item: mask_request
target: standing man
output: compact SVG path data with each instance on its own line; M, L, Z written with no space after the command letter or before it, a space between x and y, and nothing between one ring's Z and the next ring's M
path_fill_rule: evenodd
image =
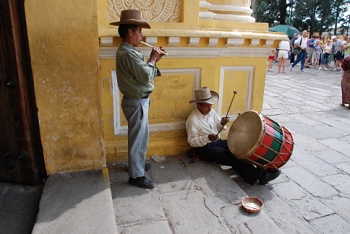
M309 65L309 63L313 55L314 51L315 36L314 35L308 40L307 45L307 51L306 49L307 53L306 56L307 58L304 65L306 68L310 68Z
M341 69L340 65L343 58L343 41L342 41L335 36L332 36L332 39L334 47L335 65L333 71L340 71Z
M148 62L145 62L144 56L135 49L143 39L142 28L150 28L149 24L142 20L140 11L132 9L121 11L120 21L110 24L119 26L118 31L122 41L116 53L116 58L117 78L119 89L123 96L121 106L128 123L128 169L129 179L128 183L135 186L146 188L154 188L154 183L144 176L145 170L149 169L150 165L145 163L148 146L149 133L148 124L148 112L150 104L149 96L152 92L154 88L154 78L161 75L155 64L161 59L165 52L162 48L154 47L151 52Z
M295 41L298 39L298 34L296 33L294 33L294 35L290 42L290 51L293 51ZM292 52L291 55L290 64L292 64L295 60L295 56Z
M304 68L306 56L306 50L308 37L307 33L308 34L306 30L305 29L302 33L302 36L298 38L295 42L294 47L298 47L300 50L301 51L297 58L294 62L289 68L290 71L292 71L292 69L297 63L301 62L301 67L300 71L303 72L304 72Z

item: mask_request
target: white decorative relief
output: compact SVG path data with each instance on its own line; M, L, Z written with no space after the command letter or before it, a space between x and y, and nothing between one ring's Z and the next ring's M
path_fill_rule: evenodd
M208 46L214 46L218 44L218 38L209 38L209 42Z
M100 43L104 45L112 45L113 43L113 37L101 37L100 39Z
M169 37L168 41L168 45L175 45L179 44L180 40L180 37Z
M209 9L210 11L214 11L216 13L214 19L221 20L239 21L244 22L255 22L255 18L251 17L251 14L254 12L248 7L243 7L228 5L224 5L212 4L210 8Z
M274 41L275 40L267 40L266 39L265 46L269 46L273 45Z
M232 71L246 71L247 73L247 77L245 77L247 80L246 94L245 101L245 111L251 110L252 106L253 89L254 73L254 67L252 66L222 66L220 70L220 81L219 96L223 98L223 90L225 86L225 72ZM222 102L218 102L218 113L223 113L222 106ZM234 116L230 116L231 118Z
M173 47L163 46L167 52L169 54L165 56L168 58L216 58L221 56L240 57L244 54L247 57L255 58L260 57L265 57L272 49L268 47L255 47L251 46L247 47L243 46L219 48L215 47L207 47L203 48L199 47ZM118 48L116 47L99 47L99 55L100 59L115 59L116 52ZM150 52L150 48L146 47L136 47L145 57L149 57Z
M201 0L199 3L200 10L199 14L199 18L202 19L213 19L215 17L215 13L209 11L207 10L211 7L211 3L210 3L205 0ZM205 10L202 10L203 9Z
M157 43L157 39L159 38L155 37L146 37L146 41L148 44L155 45Z
M227 45L232 45L239 46L243 44L244 44L244 38L228 38L226 46Z
M260 41L260 39L252 39L250 45L255 46L259 45Z
M195 37L197 38L195 38L191 37L190 39L189 46L194 46L199 44L200 38Z
M115 22L120 21L120 15L122 10L129 9L137 9L141 11L143 19L148 22L181 22L182 4L182 0L165 0L167 1L161 0L106 0L107 9L107 17L109 22Z
M126 126L121 126L121 122L120 117L123 114L120 107L121 103L118 86L116 70L112 70L112 85L113 105L114 117L113 115L114 125L114 135L127 135L128 127ZM193 78L194 89L196 89L200 88L201 78L201 68L181 68L179 69L161 69L162 74L171 73L175 73L179 74L184 73L188 73L192 74ZM172 122L174 123L154 124L149 124L149 131L151 132L172 131L176 130L185 129L185 122ZM162 79L160 77L156 79ZM193 89L193 97L194 95L194 91Z

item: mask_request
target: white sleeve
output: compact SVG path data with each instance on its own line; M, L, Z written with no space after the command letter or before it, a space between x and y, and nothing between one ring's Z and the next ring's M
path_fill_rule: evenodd
M300 44L301 38L300 36L295 42L294 45L297 44L299 44L301 46Z
M193 112L192 112L188 118L186 122L187 140L191 147L201 147L206 145L206 144L210 142L208 135L202 135L199 133L199 129L201 129L201 126L199 126L198 121L198 120Z

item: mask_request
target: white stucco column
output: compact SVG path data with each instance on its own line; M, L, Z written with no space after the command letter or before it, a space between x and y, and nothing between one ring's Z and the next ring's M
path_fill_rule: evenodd
M214 19L219 20L239 21L242 22L255 22L255 18L254 18L250 15L254 12L250 8L251 0L207 0L207 1L210 5L209 9L208 7L209 12L211 12L215 13Z

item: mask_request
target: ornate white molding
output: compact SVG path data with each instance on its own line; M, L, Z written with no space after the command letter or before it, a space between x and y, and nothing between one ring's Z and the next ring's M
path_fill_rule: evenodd
M214 19L215 15L215 13L208 11L211 6L211 3L210 3L205 0L201 0L199 3L200 10L199 15L199 19ZM200 9L205 9L204 11Z
M251 46L255 46L259 45L260 41L260 39L252 39L250 44Z
M180 40L180 37L169 37L168 41L168 45L175 45L179 44Z
M246 71L247 73L247 78L246 76L247 81L246 94L245 101L246 99L245 106L245 111L251 110L252 106L253 85L254 73L254 67L252 66L222 66L220 70L220 81L219 96L221 97L225 96L223 94L223 90L225 86L225 72L230 71ZM218 104L218 114L223 113L222 106L222 102L221 100ZM230 118L232 118L237 115L230 115Z
M243 7L228 5L211 4L209 11L211 11L215 12L215 16L214 19L221 20L237 21L246 22L255 22L255 18L254 18L250 16L253 12L249 7ZM220 13L220 12L224 12L225 13Z
M208 46L214 46L218 44L218 38L209 38L209 42Z
M126 126L121 126L120 116L122 115L120 107L121 103L117 79L116 70L111 70L112 80L112 93L113 97L114 129L114 135L127 135L128 127ZM190 73L193 75L194 89L196 89L200 88L201 74L201 68L190 68L186 69L181 69L162 69L161 72L162 74L171 73ZM177 122L160 124L149 124L149 131L151 132L172 131L176 130L185 129L185 121L181 122ZM193 91L193 98L194 96L194 90ZM156 79L162 79L160 77Z
M113 43L113 37L100 37L100 44L105 45L112 45Z
M244 44L244 38L228 38L227 40L227 44L225 45L232 45L239 46L243 44Z
M155 37L146 37L146 42L152 45L155 45L157 43L157 39L159 38Z
M266 40L264 47L265 46L269 46L273 45L274 41L275 40Z
M225 48L209 47L202 48L198 47L169 47L163 46L167 52L169 54L165 56L168 58L216 58L221 56L236 57L242 57L240 56L249 57L267 57L272 48L266 47L229 47ZM115 47L101 47L99 50L99 55L100 59L115 59L116 50L119 48ZM146 47L141 47L137 49L146 57L149 57L150 52L150 48Z
M191 37L190 39L189 46L194 46L198 45L198 44L200 40L200 38L198 37Z
M120 20L120 14L122 10L127 9L136 9L140 10L142 14L142 18L146 21L151 22L181 22L182 4L182 0L166 0L168 1L160 0L149 0L145 1L135 0L106 0L107 10L106 8L107 17L109 22L116 22Z

